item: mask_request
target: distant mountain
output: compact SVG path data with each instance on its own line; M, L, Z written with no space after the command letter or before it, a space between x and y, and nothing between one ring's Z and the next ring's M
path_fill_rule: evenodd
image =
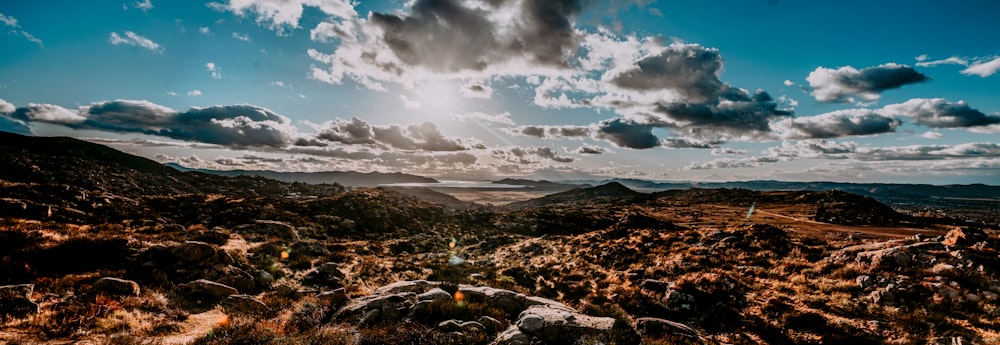
M528 188L550 190L566 190L576 188L588 188L593 186L589 184L575 184L555 182L544 180L535 180L521 179L505 178L491 183L499 184L525 186Z
M391 191L410 196L426 202L433 202L438 203L450 208L457 209L470 209L476 207L477 205L473 203L463 201L451 195L435 191L429 188L419 187L380 187L380 188Z
M617 182L611 182L594 187L582 188L576 188L563 192L553 194L538 198L520 202L511 203L507 207L514 208L537 207L558 204L570 204L588 202L599 200L631 198L642 196L646 194L635 191Z
M401 173L385 173L375 172L363 173L351 171L309 172L282 172L262 170L225 170L191 169L175 163L167 163L168 166L181 171L193 171L222 176L258 176L285 182L296 182L312 184L331 184L336 183L344 186L357 187L376 187L383 184L402 183L438 183L436 179Z

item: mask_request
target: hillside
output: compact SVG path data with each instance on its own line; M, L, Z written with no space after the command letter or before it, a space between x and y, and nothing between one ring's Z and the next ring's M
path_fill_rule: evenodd
M566 191L548 195L538 198L509 204L505 206L512 209L544 206L558 204L566 204L590 202L598 201L606 199L625 199L637 197L644 195L616 182L612 182L594 187L576 188Z
M439 181L430 178L396 172L392 173L370 172L365 173L350 171L306 172L285 172L258 170L224 170L190 169L174 163L168 163L167 166L182 171L194 171L208 174L231 177L242 176L257 176L284 182L295 182L313 184L337 184L352 187L376 187L383 184L404 183L435 183Z

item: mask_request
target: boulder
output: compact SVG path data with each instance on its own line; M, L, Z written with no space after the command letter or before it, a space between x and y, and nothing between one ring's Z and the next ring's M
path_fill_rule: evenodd
M431 301L442 300L451 300L453 299L452 295L445 291L439 288L434 288L426 292L416 296L418 300L427 300Z
M109 277L102 277L93 284L91 288L93 292L106 294L106 295L126 297L129 296L140 296L140 287L135 281Z
M556 344L568 343L572 344L582 339L590 341L599 341L603 343L626 344L638 344L640 339L635 330L627 323L606 317L594 317L561 308L551 308L547 306L537 305L526 308L520 315L516 324L521 332L538 338L547 343Z
M220 304L226 313L232 315L238 315L259 316L264 314L268 311L268 307L263 303L252 296L244 295L229 295L222 300Z
M20 284L18 285L12 285L0 286L0 316L6 317L20 318L40 313L39 305L31 300L31 296L33 289L33 284Z
M200 279L179 285L175 289L176 294L182 298L182 304L191 307L204 307L214 305L227 296L239 294L238 290L232 287L212 281L204 279Z
M857 285L861 288L863 289L867 289L869 287L873 286L876 282L871 276L867 275L859 275L855 280Z
M306 275L302 282L308 285L335 288L342 286L342 281L345 276L339 269L336 263L331 262L327 262L320 265L313 271Z
M532 337L522 332L519 327L512 325L497 336L497 338L490 345L531 345L532 341Z
M187 241L178 245L170 247L171 254L178 260L184 263L192 263L203 264L213 262L217 251L215 247L205 242L191 241Z
M988 236L982 229L969 227L957 228L950 231L946 234L942 243L949 246L971 246L980 242L986 241L988 240Z
M659 280L649 279L645 279L640 285L641 288L652 292L666 292L669 287L668 283Z

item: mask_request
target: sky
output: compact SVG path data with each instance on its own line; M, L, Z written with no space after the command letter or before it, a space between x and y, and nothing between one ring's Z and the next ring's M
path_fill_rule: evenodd
M0 0L0 130L40 136L73 136L160 161L207 169L262 169L284 171L373 171L410 173L446 180L495 180L507 177L556 180L624 178L670 181L736 181L759 180L1000 185L1000 26L994 24L1000 3L992 0L834 1L751 0L712 1L624 0L428 0L32 1Z

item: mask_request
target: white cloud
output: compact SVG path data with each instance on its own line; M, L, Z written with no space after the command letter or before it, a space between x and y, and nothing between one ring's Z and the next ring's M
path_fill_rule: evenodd
M299 28L299 21L302 16L304 7L316 7L326 14L339 19L349 19L357 17L357 13L349 0L229 0L227 5L219 4L213 7L230 11L239 16L255 15L257 23L268 27L281 35L287 30Z
M233 32L232 34L232 38L242 41L247 42L252 42L252 41L249 35L238 32Z
M138 9L144 12L147 12L153 8L153 5L150 0L143 0L141 1L137 1L133 2L130 6L134 8Z
M215 63L211 62L207 62L205 65L206 69L211 73L212 78L217 80L222 79L222 75L221 68L216 65Z
M206 35L210 34L211 32L210 28L208 27L200 27L199 30L200 33Z
M934 131L929 131L922 133L920 136L924 138L931 139L939 139L943 137L944 136L942 133Z
M796 84L790 80L786 80L782 83L786 86L793 86Z
M511 118L511 114L509 112L505 112L500 114L493 115L480 112L470 112L472 113L456 114L451 116L461 121L470 120L475 120L496 123L508 125L512 126L516 124L514 122Z
M190 90L187 94L188 96L197 97L195 96L200 96L203 94L201 90L196 89L191 91Z
M978 61L970 65L965 69L959 72L966 75L976 75L984 78L992 75L996 73L1000 68L1000 55L991 60L985 61Z
M33 35L24 30L21 30L21 27L16 18L12 16L7 16L0 12L0 23L2 23L6 26L11 28L10 33L15 34L21 36L27 40L34 43L38 44L40 46L44 46L42 41Z
M769 156L759 156L757 157L735 158L721 158L706 162L692 162L684 167L684 169L689 170L725 169L734 168L747 168L758 167L778 162L780 158Z
M167 91L166 94L170 96L177 96L178 94L176 92L172 91Z
M846 66L835 69L819 67L810 73L806 79L813 90L811 94L819 102L837 102L854 103L854 97L858 97L862 100L870 102L880 100L882 91L898 88L908 84L928 81L928 77L909 66L892 63L888 63L877 66L864 68L859 70L851 66Z
M13 113L16 109L16 107L11 103L1 98L0 99L0 114L6 114Z
M399 97L403 104L406 109L416 110L417 109L421 109L423 105L419 102L414 100L409 99L406 95L400 95Z
M112 32L109 37L110 44L117 45L124 44L139 47L158 53L162 54L164 50L159 44L143 36L137 34L131 31L125 31L122 35L115 32Z
M951 64L968 66L968 61L965 60L958 57L951 57L941 60L927 61L927 55L921 55L921 57L925 57L924 61L918 59L919 62L915 65L921 67L934 67L934 66Z

